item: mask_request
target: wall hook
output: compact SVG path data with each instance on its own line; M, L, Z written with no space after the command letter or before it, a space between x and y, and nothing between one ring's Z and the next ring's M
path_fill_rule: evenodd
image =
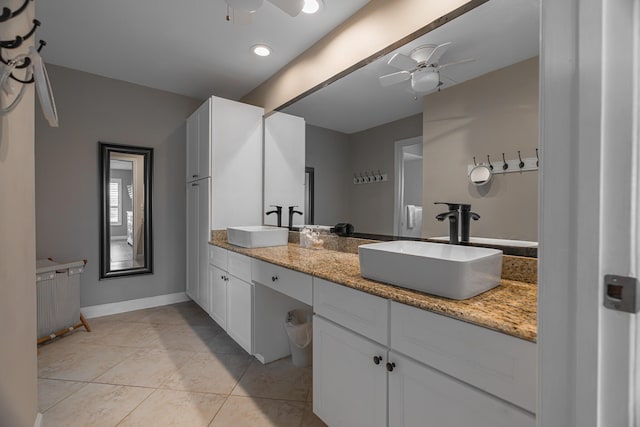
M12 12L8 7L3 7L2 10L2 14L0 14L0 22L4 22L22 13L26 8L27 7L30 0L25 0L24 2L19 8Z
M477 166L477 164L475 156L473 158L474 166Z
M28 33L23 36L16 36L15 40L4 41L0 41L0 48L13 49L20 47L24 41L30 38L35 32L38 26L42 24L36 19L34 19L32 29Z
M491 165L490 157L491 156L487 155L487 159L488 163L490 169L493 170L494 168L492 164Z
M518 151L519 167L520 169L524 168L525 165L523 161L522 162L521 153L519 149Z
M505 153L502 153L503 163L502 169L505 170L507 170L509 166L505 159Z
M538 148L535 149L536 153L536 167L539 167L539 161Z

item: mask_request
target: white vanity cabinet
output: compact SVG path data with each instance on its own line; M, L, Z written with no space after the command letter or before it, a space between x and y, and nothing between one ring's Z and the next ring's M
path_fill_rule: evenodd
M233 339L250 354L253 354L253 286L251 282L251 259L246 256L225 250L211 245L209 253L210 269L210 315L229 335Z
M313 384L314 412L330 425L367 425L456 427L470 425L477 427L535 427L536 344L447 317L378 297L314 277L314 377Z
M297 206L296 211L304 212L305 192L305 122L303 118L279 112L275 112L264 120L264 213L274 209L269 206L276 205L282 206L282 226L288 226L288 206ZM263 222L268 225L276 225L277 218L275 214L269 215L264 214ZM304 215L295 214L292 219L295 226L304 224Z

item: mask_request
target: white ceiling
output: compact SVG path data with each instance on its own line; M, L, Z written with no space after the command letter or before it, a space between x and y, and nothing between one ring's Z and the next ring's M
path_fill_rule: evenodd
M37 17L42 23L37 35L48 42L42 53L46 62L159 89L203 99L213 95L234 99L241 98L366 4L370 0L324 0L326 6L319 14L311 15L301 14L294 19L266 1L254 15L250 25L236 25L226 22L227 7L224 0L56 0L38 2L36 8ZM249 48L258 43L268 44L274 52L267 58L256 57Z
M310 124L350 134L422 112L424 102L419 96L416 101L409 91L410 81L384 88L379 84L378 77L398 70L386 64L394 52L400 52L406 55L415 47L426 44L440 44L449 41L453 43L441 59L441 64L471 58L476 61L450 67L440 72L459 83L538 55L539 49L539 0L491 0L486 3L436 29L408 44L295 103L282 111L303 117ZM452 84L444 79L443 91Z

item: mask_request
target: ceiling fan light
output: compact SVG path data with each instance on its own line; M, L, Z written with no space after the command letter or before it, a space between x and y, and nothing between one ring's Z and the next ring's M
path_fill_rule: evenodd
M304 13L309 14L313 14L318 12L322 7L322 0L304 0L304 5L302 11Z
M269 56L271 52L271 49L266 45L262 44L259 44L252 46L251 50L255 55L263 57Z
M433 70L426 69L424 70L417 70L413 73L411 81L411 85L412 89L416 92L428 92L433 90L437 88L439 84L439 76L438 72Z

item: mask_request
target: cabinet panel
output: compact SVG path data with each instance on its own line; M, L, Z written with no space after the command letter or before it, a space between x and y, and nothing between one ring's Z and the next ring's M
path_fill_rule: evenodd
M228 272L232 275L246 282L251 282L251 259L247 256L233 252L228 252Z
M382 360L377 366L373 361L373 356L381 356L386 359L386 348L333 324L319 316L313 316L313 411L326 423L331 426L368 427L384 427L387 423L387 372L384 365L386 360Z
M384 345L388 345L388 327L389 305L388 300L318 278L313 278L313 286L313 303L314 312L322 316Z
M408 427L421 427L428 425L443 427L458 427L463 426L486 427L535 427L535 417L530 413L520 410L505 402L426 366L415 362L391 351L388 359L396 365L389 375L389 426Z
M227 282L227 273L219 268L214 266L209 266L210 276L211 297L210 304L210 314L213 320L226 331L227 329Z
M536 402L537 352L536 344L420 309L391 301L391 327L390 336L391 348L508 401L529 411L535 412Z
M199 176L198 152L199 137L198 133L199 127L199 115L197 110L188 118L186 126L187 128L187 140L186 163L186 182L197 180Z
M197 111L198 115L198 146L197 153L198 175L197 179L200 179L211 176L210 140L211 136L211 100L207 100Z
M209 244L209 263L223 270L228 271L228 254L229 252L225 249L215 246Z
M253 286L250 284L230 274L227 289L227 333L242 347L250 354L252 354L252 304Z
M198 218L197 222L198 262L198 301L200 305L206 312L210 313L210 294L208 256L208 251L210 235L210 219L209 214L210 212L208 207L210 191L210 179L208 178L190 184L198 190Z
M252 263L252 280L302 302L312 306L313 290L312 276L255 259Z
M278 205L283 206L283 213L282 226L288 225L288 206L298 206L297 211L304 211L305 161L305 122L303 118L294 116L279 112L276 112L264 120L264 201L263 212L266 213L271 205ZM265 224L276 225L276 217L264 215L263 220ZM294 225L304 225L304 215L294 215Z
M186 293L190 298L199 303L198 292L198 276L199 272L198 263L199 259L198 252L198 195L199 197L198 187L189 183L186 188L187 200L187 209L186 216L187 218L186 253L187 266L186 271Z

